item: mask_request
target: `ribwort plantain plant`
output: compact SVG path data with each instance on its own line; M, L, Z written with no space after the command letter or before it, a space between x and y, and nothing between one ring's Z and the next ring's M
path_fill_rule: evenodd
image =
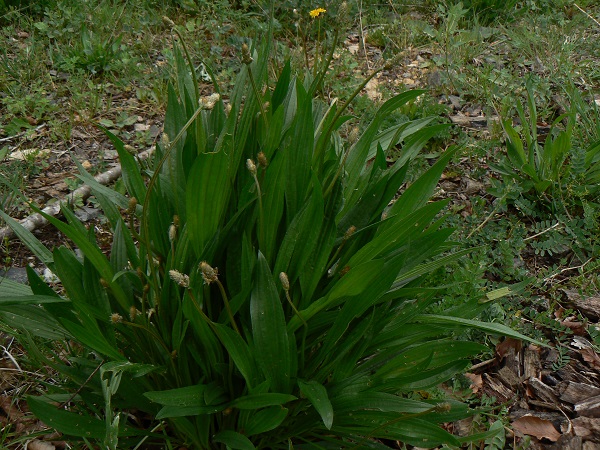
M81 180L90 184L114 232L109 256L98 247L93 228L87 229L66 206L62 210L67 222L46 218L79 248L78 254L63 245L51 251L4 213L0 214L31 249L62 281L60 296L28 268L29 287L7 282L1 296L2 321L9 324L32 359L58 373L43 394L27 398L31 412L68 439L115 449L166 440L195 449L384 448L377 439L392 439L419 446L458 445L468 439L453 436L438 425L471 415L467 406L452 400L415 400L406 394L433 387L464 370L484 346L455 337L456 330L475 327L493 333L524 337L501 325L474 321L482 305L468 303L443 315L426 314L427 307L438 299L437 289L420 287L422 278L466 252L440 256L451 247L440 214L447 202L430 202L436 183L456 149L449 149L392 204L413 158L440 127L427 118L378 129L390 113L423 93L409 90L385 102L355 144L347 144L338 131L351 118L336 101L326 104L314 97L323 74L301 84L286 63L273 83L267 76L271 38L266 38L259 48L244 48L242 68L227 103L215 84L215 95L202 98L187 53L176 50L177 81L169 88L164 134L147 169L141 166L117 137L108 133L120 156L128 197L100 185L81 167ZM400 147L402 156L390 167L385 154Z

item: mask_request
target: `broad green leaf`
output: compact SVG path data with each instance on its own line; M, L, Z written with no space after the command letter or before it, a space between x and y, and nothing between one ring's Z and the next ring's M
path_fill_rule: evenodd
M249 439L245 436L241 434L234 431L229 430L225 430L220 432L213 437L213 442L222 443L232 450L255 450L255 447Z
M298 380L298 384L301 392L312 404L320 415L326 428L331 429L333 423L334 413L333 408L328 396L326 388L316 381L310 381Z
M288 392L290 388L291 366L290 357L290 349L283 308L271 272L263 255L259 251L256 272L255 284L251 295L250 306L253 340L260 367L267 378L271 383L272 389L277 392Z
M126 372L131 374L135 378L143 376L149 373L157 370L157 367L149 364L132 363L128 361L116 361L112 362L109 362L102 365L101 370L103 373L110 372Z
M408 102L415 99L425 91L414 90L402 93L385 102L377 112L375 117L357 143L351 147L345 165L348 176L345 188L345 192L349 193L353 192L360 175L367 161L368 154L379 127L385 118L396 109Z
M303 266L305 265L318 239L324 214L323 209L324 208L322 190L315 179L315 184L310 199L303 206L288 227L287 232L279 247L277 259L275 266L275 273L286 272L290 278L290 282L294 282ZM300 241L304 245L297 245Z
M283 423L287 416L289 411L287 408L278 405L253 412L245 427L245 431L246 435L251 436L267 432L275 429Z
M211 415L224 410L227 408L227 404L225 403L219 405L199 406L163 406L156 415L156 420L171 418L202 416Z
M0 321L6 324L10 324L10 328L44 339L53 340L68 340L73 338L69 334L46 310L36 306L30 305L25 306L10 306L2 307L0 313Z
M258 375L255 360L256 357L251 352L250 348L240 335L227 326L218 323L214 323L215 332L221 342L227 350L229 355L244 378L249 387L255 386L258 382Z
M49 426L68 436L82 437L89 439L101 439L105 437L106 429L106 421L89 416L86 416L67 411L43 400L39 397L28 396L27 402L31 411L37 417ZM145 434L143 431L133 429L122 424L119 428L119 436L137 436Z
M285 148L279 151L285 152L286 168L286 186L285 191L286 207L290 217L294 217L300 210L307 195L311 179L311 164L314 142L314 128L312 110L313 110L312 99L298 81L296 85L296 94L298 103L295 122Z
M86 327L68 320L62 319L60 322L70 334L84 345L92 349L109 358L119 361L123 360L124 356L120 353L118 349L111 345L106 339L98 327L99 326L89 326L89 321Z
M182 406L180 407L199 405L204 405L204 394L208 386L206 385L199 384L197 385L162 391L153 391L144 393L144 396L156 403L158 403L164 406Z
M454 147L446 150L436 163L422 175L412 184L411 184L396 202L392 206L387 213L391 216L398 214L406 215L416 210L426 204L429 200L440 178L445 167L457 151L458 147Z
M38 210L43 216L77 245L98 271L104 280L108 282L113 279L114 275L109 262L98 246L90 241L87 236L82 233L75 227L68 225L61 221ZM121 287L117 283L112 283L111 288L115 296L124 310L129 310L131 300L127 298ZM65 206L62 209L65 216L73 220L77 220L73 214Z
M0 299L3 297L21 296L26 295L31 295L32 291L30 287L25 284L17 282L13 280L6 278L0 278Z
M228 167L228 158L224 151L216 153L205 153L198 155L196 161L191 169L186 191L187 227L191 243L194 247L197 255L201 255L204 248L209 241L217 232L221 224L223 214L227 205L230 185L227 181Z
M233 408L248 410L254 410L271 406L283 405L284 404L298 399L296 397L290 394L272 393L263 393L261 394L252 394L240 397L232 401L229 406Z
M0 307L19 305L32 305L52 303L66 303L70 302L70 300L59 297L52 296L36 295L10 296L0 296ZM0 288L2 288L4 283L0 283Z
M299 313L305 321L309 321L316 314L327 309L338 305L345 297L349 297L357 295L365 291L374 280L379 276L380 272L384 265L384 260L372 260L354 267L337 282L330 293L324 297L316 301ZM301 326L302 322L299 317L295 316L290 319L288 326L289 331L293 332Z
M33 414L47 425L69 436L84 437L90 439L100 439L105 437L106 427L105 421L94 417L81 415L60 409L56 406L46 402L37 397L28 397L27 401L30 409Z

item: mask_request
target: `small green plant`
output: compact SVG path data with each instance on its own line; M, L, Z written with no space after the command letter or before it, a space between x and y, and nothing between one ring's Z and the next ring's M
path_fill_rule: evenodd
M502 325L473 320L483 307L471 299L452 313L426 314L426 308L436 300L439 288L421 286L424 275L457 259L462 253L441 257L451 233L438 216L447 202L429 202L438 180L455 150L449 149L391 205L412 160L439 127L422 118L378 130L388 115L424 92L407 91L385 102L360 137L351 145L344 142L337 130L352 117L344 114L349 102L326 104L314 98L324 73L300 83L287 63L274 83L267 77L271 38L266 39L258 51L242 47L243 66L226 106L218 92L201 98L192 63L176 49L177 84L170 86L164 132L149 170L142 168L117 137L107 131L120 156L128 197L99 184L81 166L81 179L91 186L114 232L110 256L102 254L92 228L87 229L66 206L63 210L66 222L46 217L79 248L80 255L65 247L49 250L2 211L1 215L29 247L60 279L65 293L59 296L28 268L30 287L9 283L2 289L2 316L35 360L61 374L45 395L28 397L30 411L70 439L101 444L105 449L130 448L144 441L163 441L165 436L155 432L166 424L172 441L198 449L377 447L376 438L395 439L413 445L459 444L472 438L455 437L437 425L471 415L468 405L442 398L419 400L407 398L411 392L427 390L463 371L474 356L486 350L483 345L454 337L464 328L525 338ZM385 155L398 145L402 149L395 163L389 167Z
M502 121L506 136L507 155L499 163L490 166L501 175L506 184L516 183L518 187L518 194L529 198L536 197L540 203L544 203L553 211L564 211L564 198L570 188L594 197L598 191L598 183L600 179L600 142L593 143L581 152L574 144L573 131L576 120L573 113L563 114L556 119L545 139L538 135L538 125L536 108L532 84L527 82L527 93L529 117L527 117L522 104L517 104L517 110L521 124L521 137L510 119ZM565 128L560 128L561 122L566 122Z

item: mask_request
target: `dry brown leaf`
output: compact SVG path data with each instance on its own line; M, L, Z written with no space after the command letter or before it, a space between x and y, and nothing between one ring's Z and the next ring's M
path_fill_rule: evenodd
M560 322L563 326L570 328L575 335L584 336L588 335L587 334L587 329L586 324L583 323L575 320L564 320Z
M496 350L497 355L502 359L506 356L511 348L515 350L515 352L519 352L522 347L522 341L512 338L506 338L504 341L497 345Z
M476 393L482 388L483 382L481 374L465 373L465 377L472 381L471 382L470 388L474 394L475 393Z
M525 435L533 436L539 439L545 438L555 442L561 437L561 434L550 421L533 416L524 416L512 422L513 429Z
M596 369L600 369L600 356L591 348L581 348L580 352L584 360L588 363L594 368Z

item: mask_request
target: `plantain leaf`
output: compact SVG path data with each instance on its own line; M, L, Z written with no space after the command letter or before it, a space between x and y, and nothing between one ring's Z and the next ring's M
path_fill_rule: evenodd
M204 395L208 385L197 384L197 385L162 391L153 391L144 393L144 396L156 403L166 406L179 406L183 407L204 404Z
M334 415L333 408L328 396L327 391L324 386L314 380L310 381L298 380L298 384L301 392L312 404L320 415L326 428L331 429L333 422Z
M548 345L517 332L504 325L496 323L484 322L475 320L465 319L457 317L427 314L420 314L415 319L416 321L434 324L452 324L481 330L493 334L501 335L527 341L546 348Z
M217 232L220 226L223 214L227 205L230 185L227 181L228 167L228 158L224 151L214 153L204 153L199 155L191 169L186 190L187 227L190 239L197 255L201 255L204 248L210 240Z
M267 432L276 429L285 420L289 412L287 408L277 405L253 412L245 427L245 431L246 435L251 436Z
M255 450L255 447L249 439L245 436L241 434L234 431L229 430L225 430L220 432L213 437L213 442L225 444L229 448L233 450Z
M296 397L290 394L270 393L263 393L261 394L252 394L240 397L236 399L229 404L230 407L247 410L253 410L271 406L281 405L298 399Z
M28 396L27 402L32 413L47 425L66 435L91 439L101 439L105 437L106 431L106 421L94 417L82 415L60 409L57 406L47 402L38 397ZM121 424L119 428L119 436L138 436L146 433Z
M0 298L0 307L20 305L33 305L53 303L67 303L71 301L64 298L52 296L37 295L33 295L11 296L2 295ZM1 283L2 288L5 283Z
M263 255L259 251L256 272L256 281L251 295L250 308L252 331L257 358L264 375L271 383L272 388L277 392L288 392L290 388L291 364L290 348L283 309L271 272Z
M18 238L38 257L43 264L50 268L53 266L53 262L52 253L29 231L20 224L5 213L4 211L0 210L0 216L13 231Z

